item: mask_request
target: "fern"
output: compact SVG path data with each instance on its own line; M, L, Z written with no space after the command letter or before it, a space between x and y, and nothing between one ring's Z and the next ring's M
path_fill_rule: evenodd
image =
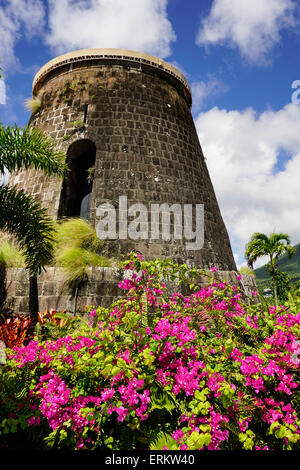
M166 411L170 413L176 408L176 404L172 396L168 395L169 394L165 391L158 391L152 388L151 389L151 405L150 412L156 410L154 409L162 410Z
M9 376L3 383L3 387L0 393L0 400L4 399L8 396L13 395L19 400L25 398L29 391L32 379L31 372L28 368L24 368L19 371L15 372L11 372Z
M165 434L164 432L160 432L156 438L155 440L150 443L150 450L163 450L166 448L169 450L178 450L178 446L177 442L173 439L171 435Z

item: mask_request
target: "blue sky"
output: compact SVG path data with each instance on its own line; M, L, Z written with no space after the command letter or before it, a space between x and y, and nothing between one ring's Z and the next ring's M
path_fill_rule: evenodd
M300 79L300 0L34 0L0 0L0 57L5 79L0 84L0 118L4 124L18 123L21 127L28 122L29 114L24 107L24 100L30 96L32 80L37 70L50 59L62 53L86 47L115 47L146 52L162 58L176 66L185 74L193 89L193 116L222 213L227 227L238 266L244 264L243 253L245 244L254 231L269 233L274 230L290 233L293 243L300 242L300 103L300 83L292 90L292 83Z

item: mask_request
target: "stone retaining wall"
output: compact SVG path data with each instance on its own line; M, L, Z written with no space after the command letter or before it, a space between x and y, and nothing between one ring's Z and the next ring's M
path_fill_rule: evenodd
M94 267L90 269L90 279L88 283L80 289L78 297L77 311L84 314L86 305L90 305L107 307L116 299L125 293L117 287L119 283L124 277L124 273L116 269L108 267ZM48 267L38 278L39 302L39 310L42 311L53 309L60 311L65 310L69 312L73 312L74 304L74 298L69 289L65 286L64 277L64 272L61 268L53 267ZM15 313L28 314L29 310L29 274L27 270L20 268L11 268L6 270L6 280L0 279L1 283L6 282L6 307L11 311ZM250 295L253 290L257 290L254 276L243 275L242 281L247 294ZM221 279L227 279L231 284L236 284L236 273L232 271L219 271L218 274ZM178 286L170 284L168 287L170 291L178 290ZM208 282L208 278L202 276L201 283L205 286Z

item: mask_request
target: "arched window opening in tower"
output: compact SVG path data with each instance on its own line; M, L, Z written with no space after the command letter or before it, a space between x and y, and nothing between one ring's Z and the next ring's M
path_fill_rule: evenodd
M89 220L91 202L94 171L95 166L96 148L95 144L91 141L87 139L83 139L73 143L68 149L66 162L70 170L66 179L64 180L61 194L59 212L59 217L80 217Z

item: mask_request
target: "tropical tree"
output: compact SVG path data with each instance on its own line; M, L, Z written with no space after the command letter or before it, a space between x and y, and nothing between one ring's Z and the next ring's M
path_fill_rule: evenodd
M284 302L288 301L288 295L291 289L291 287L290 283L291 279L287 272L284 272L280 271L276 266L275 269L275 275L277 294L279 302Z
M268 269L272 278L274 289L275 304L278 305L278 303L276 273L277 266L276 265L276 261L280 255L287 254L290 259L293 256L296 250L291 245L289 234L283 233L271 233L269 237L263 233L256 232L252 236L250 240L246 246L245 255L249 267L253 268L253 264L255 261L263 256L269 256L269 264Z
M40 204L22 190L15 187L0 184L0 230L8 232L13 235L24 253L26 266L29 270L30 276L30 310L33 324L37 322L38 303L37 276L52 257L54 233L54 226L52 221ZM67 169L65 162L65 156L55 148L54 142L38 129L27 127L20 129L17 125L11 126L4 126L0 121L0 177L7 171L11 172L31 168L44 171L47 175L65 176Z

